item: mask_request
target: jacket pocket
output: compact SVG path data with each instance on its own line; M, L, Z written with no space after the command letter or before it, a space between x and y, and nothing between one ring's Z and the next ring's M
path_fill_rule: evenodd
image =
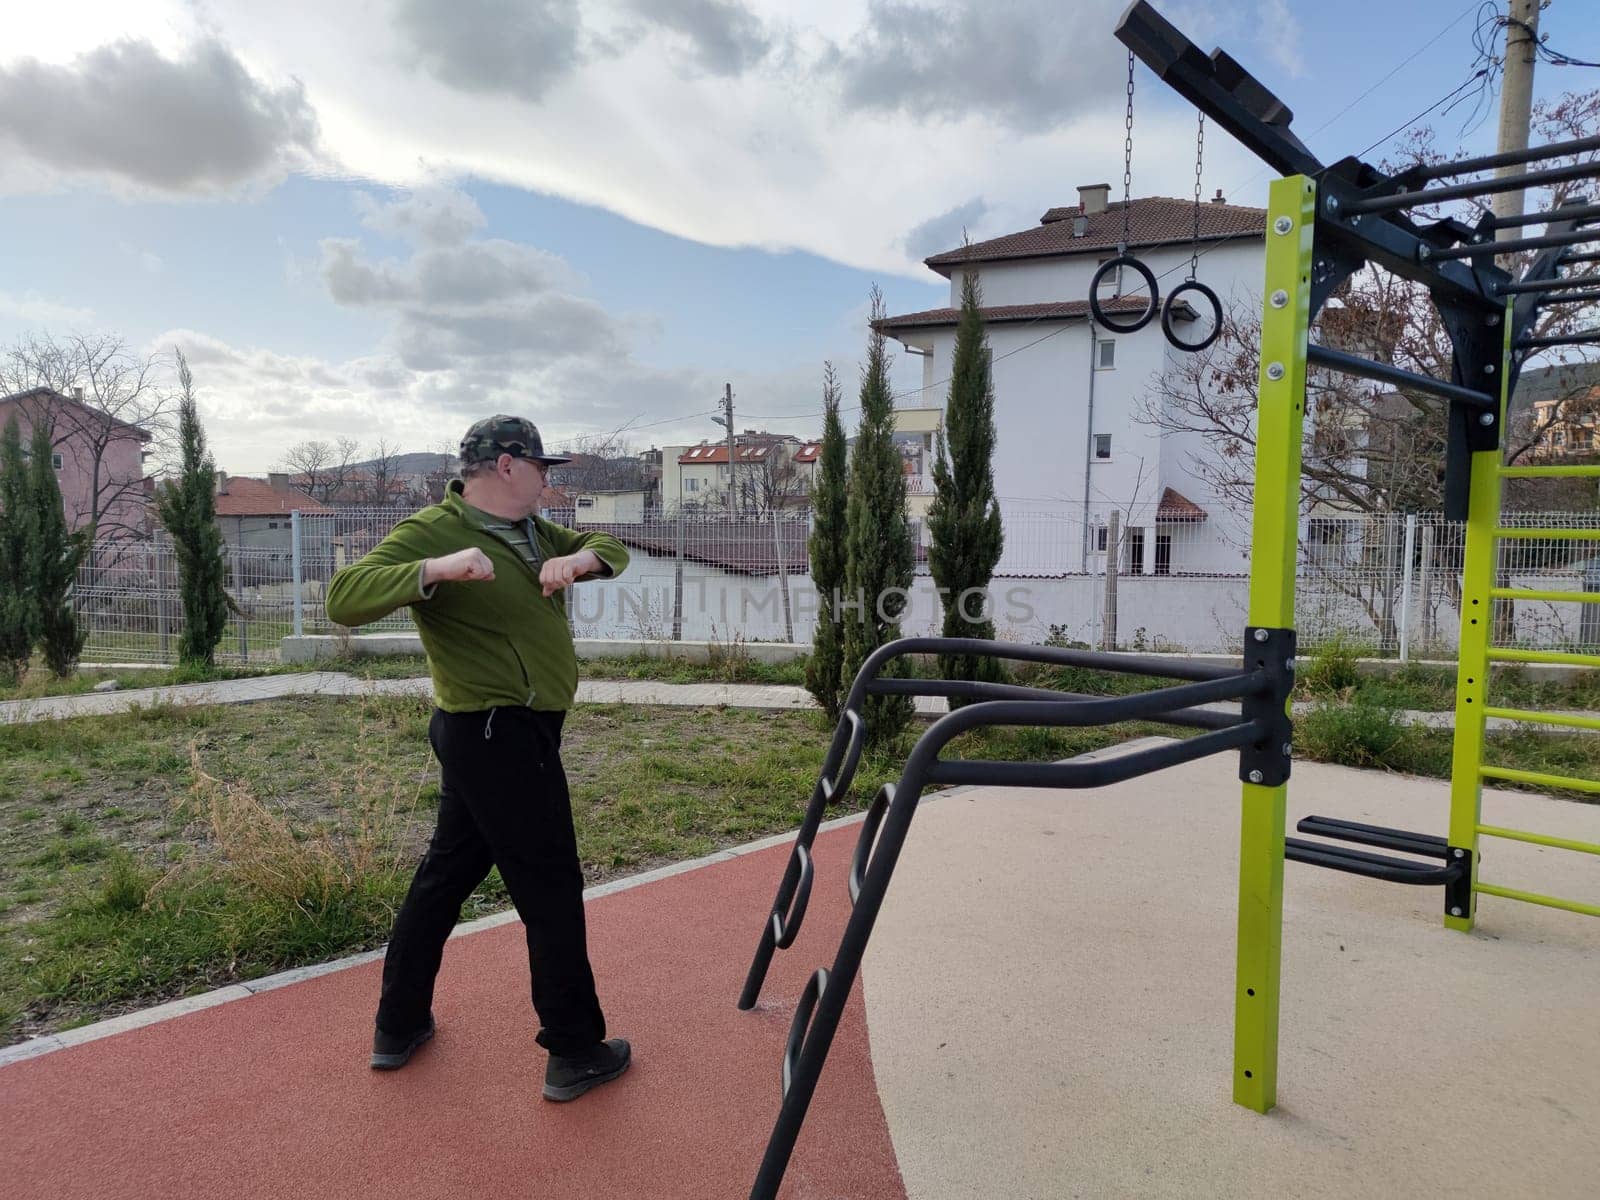
M531 676L526 663L512 638L507 638L508 645L521 673L523 686L526 692L525 704L531 704L536 694L531 681Z

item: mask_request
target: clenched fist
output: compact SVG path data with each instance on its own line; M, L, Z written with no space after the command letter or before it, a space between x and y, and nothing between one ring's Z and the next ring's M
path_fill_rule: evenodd
M548 596L569 586L581 577L601 570L600 559L591 551L581 551L577 554L552 558L542 564L540 574L543 596Z
M492 562L482 550L472 547L444 556L427 560L423 568L422 585L428 587L442 581L484 581L494 579L494 570Z

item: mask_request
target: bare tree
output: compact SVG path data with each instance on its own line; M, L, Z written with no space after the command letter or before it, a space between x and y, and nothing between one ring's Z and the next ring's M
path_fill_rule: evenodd
M774 443L759 460L741 462L737 488L738 502L736 511L757 517L765 517L775 512L796 507L805 501L807 494L805 477L793 460L793 450L799 446L788 447L781 443Z
M565 442L563 449L555 452L572 458L572 462L553 467L550 474L551 485L567 492L648 490L647 472L644 464L625 436L625 427L608 433L583 435Z
M349 494L353 502L375 506L386 506L403 503L409 499L409 488L399 475L400 447L381 437L368 451L369 457L351 472Z
M168 451L175 403L168 384L173 362L164 355L136 356L119 336L72 334L59 338L43 333L22 338L0 356L0 395L46 388L69 399L53 411L54 445L88 486L66 497L68 521L76 528L92 528L96 537L117 539L141 536L147 532L148 508L144 484L146 458L164 459Z
M291 477L291 486L321 503L330 504L347 484L360 446L353 438L339 437L336 441L310 440L298 443L287 450L280 465Z

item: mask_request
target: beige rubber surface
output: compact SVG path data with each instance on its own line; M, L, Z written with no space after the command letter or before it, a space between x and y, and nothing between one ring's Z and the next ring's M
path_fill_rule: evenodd
M1600 920L1482 896L1476 934L1449 933L1441 925L1442 888L1408 887L1287 863L1278 1108L1266 1117L1233 1105L1230 1097L1239 805L1236 759L1224 756L1104 790L1075 793L986 788L926 802L915 820L868 953L864 974L871 1049L884 1111L910 1200L1141 1197L1596 1197L1600 1185ZM1296 762L1289 792L1289 823L1313 813L1442 834L1446 830L1446 784ZM1600 858L1486 839L1483 880L1600 904ZM1493 792L1484 801L1484 821L1600 843L1600 807Z

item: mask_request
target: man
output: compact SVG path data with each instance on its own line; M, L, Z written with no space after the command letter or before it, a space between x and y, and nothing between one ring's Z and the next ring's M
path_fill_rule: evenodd
M436 829L394 925L385 961L371 1067L397 1069L435 1032L431 998L445 943L468 896L496 865L526 928L534 1007L541 1025L536 1041L550 1053L542 1096L567 1101L624 1073L632 1056L626 1039L607 1038L587 951L582 878L566 780L559 755L561 729L577 685L576 657L566 613L565 588L585 578L616 576L629 557L619 541L600 532L577 533L535 516L547 483L547 469L570 459L546 455L534 424L502 414L474 424L460 444L461 480L451 482L442 501L404 520L367 556L335 573L327 593L327 615L344 626L361 626L409 604L428 658L436 702L428 737L441 766L441 797Z

